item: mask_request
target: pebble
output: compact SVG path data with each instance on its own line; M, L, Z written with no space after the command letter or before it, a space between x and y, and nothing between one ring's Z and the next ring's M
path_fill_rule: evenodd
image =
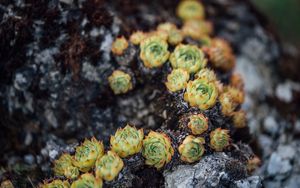
M278 132L279 128L279 127L274 117L273 116L269 116L264 119L263 127L265 131L272 135L274 135Z
M285 178L292 169L292 165L291 165L289 160L285 159L284 159L279 155L276 152L272 154L268 165L267 167L267 171L270 176L276 176L276 179L281 179Z

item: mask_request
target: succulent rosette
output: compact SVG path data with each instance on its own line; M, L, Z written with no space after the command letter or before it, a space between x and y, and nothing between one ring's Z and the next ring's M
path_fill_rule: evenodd
M225 148L230 144L230 141L229 130L218 128L216 129L210 133L210 144L211 148L212 148L217 151L221 151Z
M141 129L137 130L136 128L129 125L126 125L126 127L122 129L123 128L118 129L113 137L112 135L110 140L111 148L114 152L115 152L121 157L123 158L137 153L141 150L142 146L142 142L144 137L143 129Z
M199 1L195 0L183 0L185 1L181 1L177 8L177 14L182 20L199 19L203 19L205 15L204 7L203 6Z
M56 180L54 180L48 183L44 183L41 187L42 188L70 188L70 185L68 181Z
M206 110L210 108L215 105L218 95L218 89L216 83L208 80L206 79L202 79L198 78L196 79L188 82L185 94L184 95L184 100L188 102L190 106L197 107L202 110Z
M145 163L150 166L154 166L155 168L160 169L166 164L170 162L174 154L174 150L172 147L170 138L165 134L152 131L150 131L150 133L146 137L143 142L143 148L142 153L145 159L146 159Z
M124 51L128 48L129 45L127 40L126 40L124 36L118 38L113 42L112 47L111 49L114 55L123 55Z
M180 159L185 162L192 163L198 161L203 156L205 149L203 145L205 142L204 138L200 137L196 137L189 135L184 139L183 143L179 146L178 150L180 154Z
M236 109L237 105L237 104L234 100L232 96L228 93L222 93L219 98L219 102L220 100L222 114L226 116L231 116L235 109Z
M210 46L207 51L209 56L210 61L214 67L227 71L231 70L235 65L235 57L232 52L232 50L229 44L225 40L221 39L213 39Z
M184 89L186 86L190 76L189 77L189 73L183 69L173 69L171 73L167 75L167 82L165 84L169 91L174 92Z
M95 178L92 174L88 173L84 173L86 174L83 174L75 181L71 184L71 188L102 188L103 186L103 182L101 178Z
M231 95L232 98L234 102L238 104L242 104L243 103L245 99L245 95L244 91L242 91L236 88L230 86L226 86L225 88L224 86L224 93L229 93L227 94Z
M116 178L122 169L124 165L124 164L121 158L113 151L108 151L107 153L96 161L95 168L95 173L97 178L101 178L107 181L111 181Z
M160 24L159 24L157 28L158 31L163 31L167 33L168 35L167 39L170 44L172 45L176 45L182 42L183 40L183 35L181 31L179 30L175 24L168 22Z
M78 177L79 173L79 171L77 167L73 166L72 162L72 158L70 154L62 154L58 159L54 161L54 166L53 171L54 169L54 174L57 176L64 176L69 179L74 179Z
M203 39L211 34L213 30L212 24L211 23L207 21L197 20L190 20L185 22L183 27L182 28L183 35L186 37L191 37L192 39L199 40Z
M104 148L103 143L94 138L93 138L90 140L86 139L81 145L76 147L76 151L74 156L73 157L72 162L74 166L78 167L80 171L84 172L88 172L94 165L97 159L102 157L104 153Z
M189 118L188 126L192 133L192 134L197 135L199 135L205 132L208 128L208 118L206 117L202 114L193 114L195 115L190 115Z
M217 77L214 71L207 68L204 68L202 69L198 72L195 74L195 78L202 79L204 79L210 82L214 82L217 81Z
M135 31L137 32L132 33L129 40L131 40L129 41L135 45L139 45L141 41L145 39L146 38L146 34L145 33L140 31Z
M235 128L242 128L246 127L246 112L242 110L240 110L236 112L233 112L232 118L233 124Z
M130 75L124 72L119 70L115 70L108 78L109 84L115 95L116 94L122 94L126 93L133 88L132 80Z
M197 46L193 45L187 45L179 44L175 49L173 53L171 54L170 59L171 64L174 69L180 68L185 70L189 72L190 73L195 73L206 66L207 60L206 60L203 52Z
M140 57L147 68L154 68L162 66L168 59L169 57L170 52L168 50L168 43L161 37L156 34L154 34L154 35L147 38L142 41L140 45Z

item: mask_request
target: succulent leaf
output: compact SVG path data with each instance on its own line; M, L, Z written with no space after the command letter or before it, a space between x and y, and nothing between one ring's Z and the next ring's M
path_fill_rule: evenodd
M142 142L144 137L144 134L142 129L137 130L136 128L129 125L126 125L126 127L122 129L123 128L118 129L113 137L112 135L110 140L111 148L114 152L115 152L121 157L123 158L137 153L141 150L142 146Z
M115 95L116 94L122 94L126 93L133 88L131 77L130 75L124 72L119 70L115 70L108 78L109 84Z
M85 172L89 171L94 165L97 159L103 156L104 152L104 147L102 142L100 142L94 138L90 139L92 140L88 140L86 139L80 146L76 147L76 151L74 156L72 160L73 165L79 168L80 171Z
M140 57L147 68L154 68L162 66L168 59L169 57L170 52L168 50L168 43L161 37L156 34L154 35L149 37L143 40L140 45Z
M68 181L56 180L51 181L53 182L43 184L41 187L44 188L70 188L70 185Z
M226 147L229 145L230 140L229 131L225 129L218 128L216 129L210 133L210 144L211 148L212 148L217 151L221 151Z
M170 162L174 153L174 149L172 147L170 139L166 134L152 131L146 137L143 142L143 148L142 153L146 160L146 164L152 166L153 166L158 169L160 169L166 164Z
M192 133L192 134L197 135L199 135L205 132L208 128L208 119L202 114L195 114L197 115L192 115L189 117L189 121L188 126L190 129Z
M117 177L119 173L122 169L124 165L124 164L121 158L113 151L108 151L107 154L106 154L100 158L97 159L95 166L95 173L97 178L101 178L107 181L111 181Z
M196 137L189 135L184 139L183 143L179 146L178 150L180 154L180 159L185 162L192 163L198 161L204 153L205 150L203 145L205 142L204 138L200 137Z

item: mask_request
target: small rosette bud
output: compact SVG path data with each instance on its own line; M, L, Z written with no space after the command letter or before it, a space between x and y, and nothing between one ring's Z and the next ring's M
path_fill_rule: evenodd
M122 169L124 165L123 161L122 160L116 153L112 151L108 151L107 154L106 154L97 160L95 166L95 173L97 178L101 178L107 181L111 181L117 177Z
M70 188L70 185L68 181L56 180L54 180L48 183L44 183L41 187L42 188Z
M179 44L175 49L173 53L171 54L170 59L171 64L174 69L181 68L189 72L190 73L195 73L206 66L207 61L204 56L204 54L197 46L193 45L187 45Z
M229 131L225 129L218 128L216 129L210 133L210 144L211 148L212 148L217 151L221 151L229 145L230 140Z
M3 188L14 188L14 187L11 181L9 180L4 180L3 182L2 180L0 187Z
M231 116L236 108L237 107L237 103L234 100L232 96L228 93L222 93L219 98L219 102L220 100L222 114L226 116Z
M183 69L174 69L167 77L167 82L165 84L169 91L174 92L181 90L185 88L189 79L189 73Z
M237 128L242 128L246 127L246 112L242 110L235 112L233 112L233 114L232 119L234 127Z
M205 142L204 138L200 137L196 137L189 135L184 139L183 143L179 146L178 150L180 154L180 159L185 162L192 163L198 161L203 155L205 150L203 145Z
M60 156L60 158L54 161L54 166L53 171L54 169L54 174L57 176L64 176L69 179L74 179L78 177L79 173L79 171L77 167L73 166L72 162L72 158L70 154L64 154Z
M87 139L79 146L76 147L76 151L74 157L73 155L72 164L79 168L80 171L85 172L89 171L94 165L97 159L103 156L104 152L104 148L103 144L94 138L90 139L92 140L87 140Z
M162 37L155 35L153 35L143 40L140 45L140 57L147 68L154 68L162 66L168 59L169 57L170 52L168 50L168 44ZM168 38L168 33L167 36Z
M172 147L170 139L166 134L152 131L146 137L143 142L143 148L142 153L146 160L146 164L152 166L153 166L158 169L160 169L166 164L170 162L174 153L174 149Z
M126 93L133 88L131 77L130 75L122 71L116 70L108 77L109 84L115 95L116 94L122 94Z
M103 186L103 182L101 178L95 178L92 174L88 173L84 173L86 174L82 174L77 180L72 183L71 188L102 188Z
M231 77L230 78L230 85L235 88L242 90L244 89L244 82L242 76L238 73L233 73Z
M158 31L165 31L168 35L167 39L170 44L172 45L176 45L182 42L183 38L183 36L182 32L178 29L176 25L168 22L160 24L159 24L157 28Z
M225 40L221 39L213 39L210 46L207 51L209 56L210 61L214 67L227 71L231 70L235 65L235 58L232 52L232 50L230 46Z
M218 95L218 89L216 83L217 82L211 82L206 79L202 79L198 78L196 79L188 82L185 94L184 95L184 100L188 102L190 106L197 107L202 110L206 110L214 106L216 102Z
M237 104L241 104L243 103L245 99L245 95L244 91L242 91L236 88L230 86L226 86L225 88L224 86L224 92L230 94L232 97L235 103L236 102Z
M205 69L201 69L198 73L195 74L195 78L204 79L210 82L214 82L218 80L217 79L216 75L214 71L207 68L203 68Z
M146 38L146 34L145 33L140 31L135 31L137 32L132 33L129 40L131 40L129 41L135 45L139 45L143 39L144 40Z
M195 114L197 115L193 115L189 116L189 119L188 126L192 133L192 134L197 135L199 135L205 132L208 128L208 119L202 114Z
M177 8L177 15L183 20L199 19L203 19L205 14L204 8L202 4L199 1L195 0L183 0L185 1L181 1Z
M128 43L124 36L118 38L113 42L112 47L111 49L113 54L116 55L123 55L124 51L128 48Z
M199 20L190 20L185 22L183 27L182 28L183 35L186 37L191 37L192 39L199 40L203 39L211 34L213 30L212 24L210 22Z
M123 158L137 153L141 150L142 146L142 142L144 137L144 134L142 129L137 130L135 127L130 127L132 126L128 125L126 127L122 129L118 129L114 136L111 136L110 142L111 146L111 149L115 152L121 157Z

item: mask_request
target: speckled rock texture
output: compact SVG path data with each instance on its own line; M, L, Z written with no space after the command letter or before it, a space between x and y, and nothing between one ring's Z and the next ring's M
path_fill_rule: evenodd
M116 67L131 71L136 69L127 66L137 55L137 48L131 46L123 59L114 58L109 51L114 38L122 34L128 37L131 32L137 30L149 30L162 21L179 22L174 14L178 1L165 0L159 1L118 0L114 1L94 0L2 0L0 4L0 129L0 146L1 150L0 167L0 180L10 178L17 187L28 187L35 186L45 178L51 177L51 162L64 152L74 152L74 147L86 137L96 136L107 144L109 137L119 127L128 122L147 129L169 128L178 115L173 113L172 108L186 109L185 105L175 96L166 99L159 85L155 87L155 79L163 79L155 71L136 73L136 79L143 78L145 87L137 86L137 92L115 98L108 88L107 78ZM191 165L170 164L163 173L143 166L142 156L136 156L125 161L127 167L123 169L118 179L105 186L112 187L238 187L248 188L265 186L273 188L280 187L288 187L295 188L299 185L300 163L297 157L300 153L300 121L299 117L300 85L294 77L287 77L289 69L279 60L282 56L279 43L263 16L254 9L248 1L228 0L203 0L209 20L213 22L215 29L215 35L224 38L230 42L237 57L236 71L242 74L245 81L246 101L242 108L248 112L249 128L253 138L241 131L233 135L235 140L250 144L255 152L262 160L262 166L251 175L246 171L245 162L252 153L247 146L238 145L230 151L205 156L199 163ZM224 119L218 116L218 107L206 113L219 123ZM220 74L222 81L228 80L228 75ZM166 100L171 102L169 107L162 106Z

